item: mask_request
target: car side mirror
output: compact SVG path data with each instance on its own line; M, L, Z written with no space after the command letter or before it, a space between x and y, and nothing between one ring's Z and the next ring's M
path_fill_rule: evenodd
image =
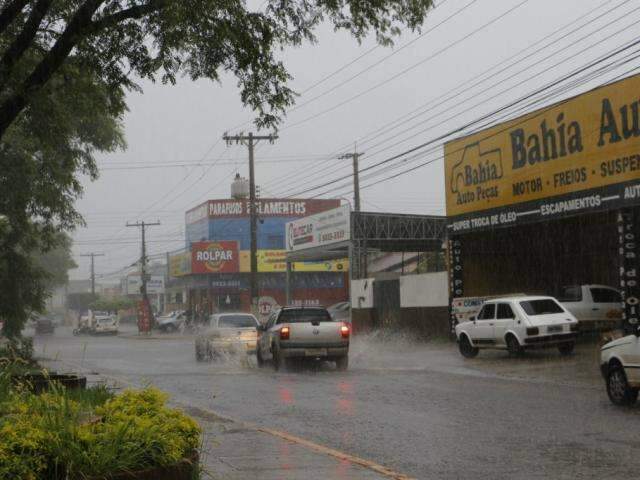
M470 316L470 321L475 322L476 322L476 316L472 316L471 318Z
M637 326L635 333L636 337L640 338L640 325L638 328Z
M266 326L262 324L258 325L257 325L256 329L258 332L262 332L266 331Z

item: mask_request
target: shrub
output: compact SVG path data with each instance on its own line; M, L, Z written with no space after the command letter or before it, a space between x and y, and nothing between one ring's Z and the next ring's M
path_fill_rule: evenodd
M166 395L152 388L139 391L129 390L115 397L102 387L89 393L67 392L61 388L38 396L23 392L12 392L0 411L5 413L0 418L0 478L41 479L54 480L104 476L120 471L128 471L174 464L197 451L200 440L200 429L195 422L180 411L166 407Z

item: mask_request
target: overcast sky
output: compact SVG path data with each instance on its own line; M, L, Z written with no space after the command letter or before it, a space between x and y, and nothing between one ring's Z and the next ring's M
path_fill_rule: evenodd
M285 197L351 173L350 161L336 159L340 152L353 151L355 141L362 152L361 168L380 162L493 111L553 81L635 38L640 9L636 0L443 0L430 14L421 34L406 32L392 48L376 47L372 38L360 45L344 33L336 33L326 26L319 31L319 43L284 52L284 61L295 78L291 86L302 95L282 126L276 144L258 146L256 176L262 197ZM140 232L124 226L128 220L160 221L162 226L148 228L148 248L150 256L181 248L184 244L184 211L207 199L227 198L234 173L248 176L246 146L226 146L220 137L226 132L250 131L251 112L242 107L234 78L225 76L221 84L181 79L175 87L142 83L144 93L128 95L129 113L124 120L128 149L123 152L99 156L100 178L94 182L85 181L85 195L77 204L88 225L74 233L74 252L79 268L71 272L72 279L88 278L89 259L78 255L94 251L107 255L96 259L97 274L111 273L136 261L140 254ZM364 210L427 214L445 214L443 165L441 143L432 148L361 174L362 200ZM348 179L300 196L353 197ZM565 97L576 94L630 69L632 64L561 94ZM370 187L366 186L432 160L428 165Z

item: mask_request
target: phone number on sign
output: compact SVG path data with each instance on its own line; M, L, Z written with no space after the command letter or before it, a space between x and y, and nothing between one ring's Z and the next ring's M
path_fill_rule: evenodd
M323 233L320 236L320 242L326 242L338 240L341 240L345 238L345 232L344 230L340 230L338 231Z

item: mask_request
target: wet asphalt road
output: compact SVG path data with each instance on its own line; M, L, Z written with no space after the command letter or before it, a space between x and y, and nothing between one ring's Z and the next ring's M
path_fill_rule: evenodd
M537 351L516 360L501 352L483 352L474 361L461 358L454 346L446 343L416 344L399 339L357 338L352 341L350 370L341 374L326 364L292 373L274 373L271 368L257 369L255 360L233 359L213 364L195 362L193 337L138 338L130 332L118 337L74 337L63 326L52 336L36 337L36 354L86 370L116 377L138 384L151 383L168 392L179 402L266 427L278 429L375 462L419 479L551 479L600 478L619 479L640 477L640 407L624 410L610 405L597 369L597 346L585 344L570 358L561 358L556 351Z

